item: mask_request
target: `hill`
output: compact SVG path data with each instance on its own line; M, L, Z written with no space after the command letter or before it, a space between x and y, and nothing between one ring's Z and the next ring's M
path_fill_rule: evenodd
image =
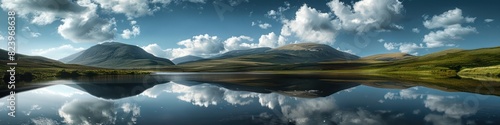
M185 56L173 59L172 62L176 64L178 64L190 62L201 60L205 59L204 58L190 55L186 56Z
M261 54L266 52L267 51L272 49L268 47L262 47L260 48L256 48L241 50L235 50L224 53L218 56L213 57L210 59L222 59L235 57L242 56L257 54Z
M89 66L108 68L122 69L141 68L149 68L157 66L165 66L174 65L170 60L162 58L157 57L145 51L139 47L131 45L115 42L108 42L93 46L86 50L78 56L72 60L67 63L72 64L77 64Z
M245 55L228 58L204 60L193 62L181 64L178 66L185 71L242 71L265 70L277 70L284 69L282 65L301 64L315 64L319 62L331 61L335 61L354 60L360 57L351 54L339 51L327 45L310 43L301 43L299 44L293 44L287 45L273 49L268 50L262 53Z
M404 59L410 58L415 56L405 53L389 53L387 54L379 54L365 57L359 58L362 60L367 60L384 61L394 61Z
M66 57L60 59L58 60L64 63L69 63L67 62L71 61L82 54L85 50L78 52L70 55Z

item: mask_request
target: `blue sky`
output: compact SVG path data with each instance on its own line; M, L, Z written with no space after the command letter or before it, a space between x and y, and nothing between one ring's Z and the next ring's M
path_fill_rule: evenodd
M49 0L40 2L29 0L2 0L2 10L0 23L6 24L7 10L15 10L18 14L17 26L18 52L29 55L39 55L54 59L58 59L69 55L103 42L114 41L136 45L157 56L171 59L187 55L207 57L233 50L246 49L260 47L278 47L283 45L304 42L311 42L327 44L334 48L361 56L365 56L382 53L399 52L422 55L451 48L471 49L500 46L500 16L495 12L500 12L500 8L496 7L500 2L493 0L476 1L472 0L441 0L437 1L423 0L319 0L312 1L300 0L285 1L235 0L126 0L119 2L119 0ZM7 28L0 30L1 49L6 47L6 36Z

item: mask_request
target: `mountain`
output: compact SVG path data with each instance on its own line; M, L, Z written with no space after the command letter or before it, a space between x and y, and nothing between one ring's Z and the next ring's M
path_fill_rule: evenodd
M165 66L174 65L170 60L162 58L157 57L145 51L141 48L136 46L115 42L107 42L105 43L99 44L91 47L72 60L67 63L72 64L77 64L89 66L108 68L117 68L121 69L134 68L151 68L157 66Z
M339 51L327 45L310 43L301 43L299 44L293 44L287 45L273 49L268 50L254 54L242 55L229 58L203 60L187 63L180 64L179 67L186 71L243 71L266 70L277 70L288 69L291 68L284 65L297 64L305 64L316 65L320 62L338 61L349 60L355 60L359 58L359 57L351 54Z
M468 68L483 67L498 65L500 64L500 47L493 47L491 48L484 48L469 50L451 49L433 53L421 56L414 57L389 63L378 65L372 66L375 68L385 68L384 72L393 71L406 71L421 71L425 70L430 71L452 70L455 72Z
M380 54L364 57L360 59L363 60L367 60L384 61L394 61L404 59L410 58L415 56L405 53L389 53L387 54Z
M218 56L213 57L210 59L220 59L236 57L241 56L256 54L260 54L264 53L269 50L271 50L271 48L267 47L263 47L259 48L255 48L242 50L235 50L224 53Z
M85 50L78 52L63 58L62 58L58 60L64 63L67 63L72 60L81 55Z
M17 60L13 61L19 64L15 67L29 67L44 68L61 67L65 68L66 67L70 67L70 65L64 65L64 63L58 61L43 57L39 56L30 56L17 53L15 54L16 59ZM0 62L4 64L10 62L9 57L7 54L8 51L1 49L0 50L0 58Z
M327 45L322 44L308 43L301 43L297 44L291 44L276 48L270 50L265 53L260 55L271 57L274 57L266 61L277 63L313 63L327 61L351 60L355 60L359 58L358 56L337 50Z
M173 63L178 64L189 62L198 61L198 60L202 60L205 58L189 55L187 56L179 57L172 60Z

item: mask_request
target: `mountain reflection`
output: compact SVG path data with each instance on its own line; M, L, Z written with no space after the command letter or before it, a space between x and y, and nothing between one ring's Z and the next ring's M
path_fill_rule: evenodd
M328 79L317 77L288 76L255 74L247 77L221 74L217 75L206 74L201 77L187 75L164 75L138 76L130 79L118 77L91 79L60 80L55 82L64 85L56 85L19 92L17 106L18 113L15 119L8 119L0 115L0 123L7 125L30 124L41 124L45 125L56 124L90 125L99 124L138 124L142 125L163 124L187 125L192 124L274 124L321 125L328 124L351 125L416 124L443 124L450 125L473 124L498 124L500 120L500 106L500 98L496 96L475 94L462 92L447 92L421 86L399 89L379 88L353 82ZM6 103L0 103L0 112L7 112ZM394 85L405 84L399 82L388 83ZM6 97L3 97L0 102L6 102Z

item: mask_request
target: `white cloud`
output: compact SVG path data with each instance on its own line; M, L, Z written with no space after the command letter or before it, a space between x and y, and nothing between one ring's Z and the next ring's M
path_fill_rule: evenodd
M467 35L473 33L477 33L476 28L471 26L463 27L459 24L455 24L445 28L444 30L434 31L436 32L433 31L428 34L424 36L424 38L423 42L425 42L428 48L432 48L446 46L453 46L456 44L452 43L456 40L460 40L463 39L462 36Z
M280 35L281 36L277 36L274 32L272 32L266 35L261 35L261 38L260 36L258 46L261 47L270 47L272 48L282 46L286 44L286 38Z
M248 36L243 36L244 35L240 36L237 36L239 37L233 36L229 38L223 42L225 50L226 51L238 50L245 49L256 48L257 46L257 44L253 43L251 43L253 40L255 40Z
M272 25L267 23L262 23L264 24L259 24L259 27L263 29L266 29L272 27Z
M403 26L395 24L394 24L389 25L393 28L400 30L403 30L405 28Z
M122 38L125 39L130 39L131 37L135 37L139 35L140 35L140 27L136 25L134 25L133 27L132 25L132 30L128 29L123 30L122 34L121 35Z
M432 111L442 112L447 116L453 118L460 118L464 116L475 114L478 110L478 108L476 107L472 107L468 105L464 105L464 103L460 103L463 101L459 101L455 99L457 97L451 96L447 96L431 95L427 95L427 97L424 101L425 107L428 108Z
M475 21L476 17L466 17L465 20L467 23L473 23Z
M88 0L83 0L75 2L66 0L57 0L35 1L22 1L2 0L2 4L1 7L5 10L15 10L20 17L29 19L31 23L39 25L46 25L60 19L63 23L58 28L58 33L64 38L76 42L100 42L113 39L115 31L114 26L115 26L114 19L101 19L96 12L97 10L97 5Z
M420 33L420 30L418 28L414 28L413 27L412 32L416 33Z
M167 57L167 55L166 51L161 48L160 46L155 43L151 44L150 44L146 46L140 47L143 49L147 52L152 54L158 57Z
M286 36L294 35L295 36L304 42L312 42L326 44L332 44L335 40L336 34L339 29L338 22L332 19L329 13L322 13L319 11L304 4L295 14L295 19L293 20L284 21L284 24L281 30L281 35Z
M180 57L190 55L200 56L204 57L211 56L215 54L217 54L224 50L224 46L220 39L216 36L211 36L207 34L203 34L205 35L192 36L194 37L192 39L188 39L178 42L177 44L181 46L184 46L184 48L179 48L171 49L170 51L172 55L170 56L173 57Z
M64 123L71 124L87 125L98 124L114 124L116 120L116 113L115 115L116 110L114 107L114 103L112 102L100 100L74 100L70 102L65 104L60 108L58 112L59 116L63 118L64 119Z
M139 17L146 15L151 15L154 11L150 9L148 4L149 4L148 0L93 0L100 5L100 7L111 12L126 15L129 19Z
M130 121L128 121L127 125L132 125L137 124L137 119L140 115L140 107L134 104L127 103L123 103L121 107L124 113L129 114L131 114Z
M284 5L286 6L281 6L276 10L271 10L269 11L264 15L270 18L274 19L278 21L283 21L287 20L284 14L283 13L288 10L290 9L290 4L288 2L284 2Z
M452 10L449 10L439 15L436 15L432 17L433 18L429 20L425 20L423 23L426 28L431 29L440 28L444 28L451 25L458 24L465 22L470 23L474 22L475 18L476 17L465 17L465 19L462 15L462 10L458 8L456 8Z
M376 30L382 30L391 29L391 25L396 25L392 22L400 16L403 10L403 6L401 2L397 0L362 0L355 3L352 7L343 3L338 0L333 0L327 4L340 21L342 29L349 31L355 31L359 33Z
M380 42L384 42L386 40L382 39L380 39L376 41Z
M384 48L386 48L388 50L393 50L397 49L401 52L403 53L407 53L415 55L419 54L415 52L417 49L425 48L422 44L418 45L415 43L397 43L389 42L385 42L384 44Z
M405 53L409 53L414 55L418 55L418 53L413 53L417 50L416 49L424 48L424 46L422 44L418 45L415 43L402 43L399 47L400 52Z
M37 118L33 118L32 117L31 122L33 122L33 124L38 125L59 125L60 123L55 120L43 117L39 117Z
M207 34L202 35L193 36L193 38L184 40L176 43L182 47L177 48L173 48L163 49L156 43L147 45L148 46L141 46L144 50L156 56L166 58L172 59L184 56L190 55L204 57L208 57L225 52L235 50L247 49L261 47L256 43L251 43L255 40L248 36L233 36L223 41L216 36L211 36ZM276 41L271 41L274 42Z
M493 19L485 19L484 21L487 23L493 22L495 20Z
M395 48L401 44L389 42L385 42L387 43L384 43L384 47L388 50L390 50L397 49Z
M21 30L24 32L28 33L29 37L36 38L42 35L42 34L38 32L32 31L32 29L28 27L25 27Z
M53 59L59 59L69 55L70 54L78 52L84 50L84 48L80 47L73 47L72 45L66 44L67 45L62 45L58 47L51 48L45 49L37 49L31 50L31 54L33 55L37 55L47 57Z
M120 105L110 101L98 99L86 99L84 100L73 100L64 104L58 111L59 116L63 118L63 122L67 124L87 125L106 124L136 124L137 119L140 115L140 107L134 104L126 103Z

